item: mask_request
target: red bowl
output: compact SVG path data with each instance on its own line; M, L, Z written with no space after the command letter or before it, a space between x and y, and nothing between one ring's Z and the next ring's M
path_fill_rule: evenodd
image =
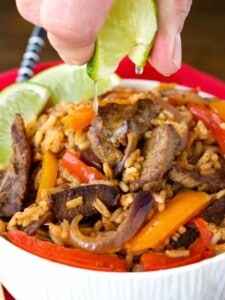
M140 75L135 74L134 66L127 57L121 63L117 71L118 75L123 78L127 78L146 79L155 80L165 82L175 82L179 84L194 88L198 87L202 90L225 100L225 83L214 77L189 66L184 63L181 68L178 72L171 76L167 77L163 76L156 71L148 63L146 66L143 73ZM0 74L0 90L11 84L15 82L18 73L18 69L13 69ZM37 65L34 71L35 74L43 70L53 66L62 62L58 61L53 61L51 62L44 62Z

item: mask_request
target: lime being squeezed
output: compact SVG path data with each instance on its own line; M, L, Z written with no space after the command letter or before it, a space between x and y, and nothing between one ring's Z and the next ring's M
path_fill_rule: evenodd
M116 0L111 8L103 26L98 36L96 41L94 53L87 65L87 69L88 75L95 81L94 96L94 109L97 113L97 83L113 74L116 70L121 60L126 56L128 56L134 64L136 72L140 74L142 72L149 55L157 29L157 14L155 0L122 0Z

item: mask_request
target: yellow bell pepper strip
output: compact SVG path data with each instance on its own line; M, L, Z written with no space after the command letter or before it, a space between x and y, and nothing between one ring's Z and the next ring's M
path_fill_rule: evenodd
M160 245L183 225L199 214L210 202L210 196L203 192L199 192L191 190L187 190L177 194L175 197L168 201L164 210L156 214L126 245L127 251L137 251L144 250L150 248L155 248Z
M58 161L53 153L49 151L45 151L43 155L43 160L41 173L41 177L39 187L37 193L36 202L39 202L41 199L41 197L43 190L53 187L54 187L56 182L58 170Z
M28 235L24 232L16 230L16 231L5 232L4 235L15 245L23 249L24 250L43 258L56 262L75 267L83 268L92 270L122 272L126 270L125 264L125 260L117 256L113 256L102 254L94 254L85 250L78 249L72 248L67 248L63 246L55 244L32 237Z
M88 106L89 107L79 109L75 111L70 115L70 114L62 118L62 123L75 131L83 129L90 125L92 120L94 119L95 115L93 108Z
M81 181L83 183L87 183L91 180L105 179L104 175L99 171L96 168L88 166L82 161L81 161L77 155L69 151L66 151L66 152L63 156L61 164L62 167L66 169L72 174L76 175Z
M196 218L190 223L194 223L200 232L200 236L189 246L190 254L188 257L168 257L165 253L161 252L151 252L143 254L140 259L140 262L144 271L152 271L173 268L183 266L197 262L210 257L214 256L214 252L211 243L212 237L213 235L208 226L206 222L201 218Z
M225 101L224 101L217 99L218 100L214 99L216 100L212 100L208 102L208 105L213 112L216 113L225 123Z
M225 129L221 127L221 124L224 123L222 119L215 113L210 110L209 108L202 106L190 103L187 106L188 108L191 112L196 120L201 120L207 128L211 131L218 144L223 155L225 155Z

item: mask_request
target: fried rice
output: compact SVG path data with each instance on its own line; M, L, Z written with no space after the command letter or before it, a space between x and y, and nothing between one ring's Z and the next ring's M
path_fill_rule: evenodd
M201 237L201 231L193 220L202 219L211 235L209 245L212 257L225 251L225 187L224 154L213 130L203 121L195 116L188 104L197 102L208 109L208 99L203 98L194 90L187 91L177 90L175 85L159 85L158 87L145 92L127 88L117 88L99 97L99 114L92 119L89 125L79 128L79 120L75 120L78 125L76 128L67 122L79 111L92 110L92 101L80 101L72 104L64 101L44 110L40 115L26 123L26 136L31 149L31 163L26 190L20 208L7 217L1 212L0 233L22 230L38 239L43 239L68 248L80 248L92 252L118 256L125 261L127 271L148 271L179 266L179 263L170 265L146 268L142 259L143 255L157 253L169 258L183 260L185 264L189 264L187 258L191 258L194 243ZM167 211L168 204L179 194L189 190L208 195L207 202L200 211L197 209L185 218L180 217L179 213L172 218L180 219L175 227L162 237L162 241L153 246L133 247L136 238L155 216ZM86 179L65 163L65 153L73 155L83 163L77 167L81 172L86 165L88 170L96 170ZM46 178L55 176L49 184L43 184L43 178L46 174L44 159L46 153L51 153L57 166L55 174L47 174ZM120 238L116 238L101 249L101 241L108 235L109 241L111 233L116 235L126 227ZM141 198L149 197L145 212L140 213L141 209L136 202L137 195ZM133 221L139 223L135 229L129 217L130 212L134 205L137 206ZM105 185L109 188L110 200L105 202ZM167 230L167 222L174 222L165 215L163 230ZM99 192L86 191L87 186L92 186ZM157 127L162 135L154 138ZM203 254L198 260L208 258ZM224 124L222 120L219 128L223 129ZM74 238L78 231L82 236ZM148 240L148 234L142 237ZM80 194L81 187L85 190ZM156 143L163 143L162 147ZM218 211L222 212L218 218ZM139 212L142 217L137 217Z

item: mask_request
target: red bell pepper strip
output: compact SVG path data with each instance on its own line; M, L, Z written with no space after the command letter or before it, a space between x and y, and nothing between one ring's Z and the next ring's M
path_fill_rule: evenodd
M43 258L56 262L71 266L76 267L94 270L116 272L122 272L126 271L125 264L125 260L117 256L113 256L102 254L96 254L80 249L68 248L32 237L28 235L24 232L16 230L17 231L5 232L4 234L12 243L21 248L31 253Z
M200 236L189 246L190 254L188 257L178 257L176 258L167 256L165 253L159 252L152 252L141 255L140 261L144 271L152 271L156 270L173 268L183 266L194 263L213 256L214 252L211 244L211 240L213 235L209 229L207 223L201 218L197 218L192 221L196 226L200 232Z
M213 112L208 108L207 107L191 103L190 102L187 106L188 108L191 112L196 120L201 120L207 128L211 131L219 146L223 155L225 155L225 130L221 126L222 123L224 123L222 119L215 113Z
M93 167L88 166L83 162L81 161L77 155L67 151L63 156L61 165L62 165L63 168L67 169L70 173L75 175L78 176L82 183L87 183L91 180L105 179L104 175L95 168Z

